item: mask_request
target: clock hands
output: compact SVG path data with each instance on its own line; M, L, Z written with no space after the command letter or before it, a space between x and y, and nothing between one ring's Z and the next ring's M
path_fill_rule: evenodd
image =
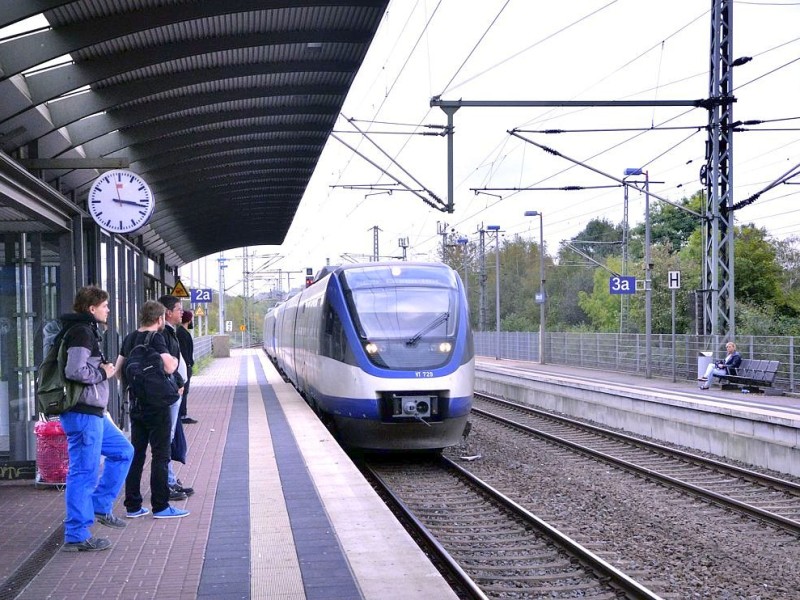
M118 199L113 201L122 204L128 204L137 206L141 207L145 207L146 205L146 200L144 201L134 201Z

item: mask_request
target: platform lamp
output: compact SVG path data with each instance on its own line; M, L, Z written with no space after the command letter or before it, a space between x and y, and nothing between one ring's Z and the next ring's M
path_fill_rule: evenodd
M624 173L626 177L636 175L645 175L645 238L644 242L645 260L645 356L645 374L646 378L652 378L651 360L652 356L652 291L650 242L651 236L651 228L649 204L649 171L644 171L640 168L626 168Z
M545 351L545 325L546 317L545 268L544 249L543 226L543 214L539 211L532 210L525 211L524 216L529 217L534 217L538 216L540 221L540 246L539 250L540 256L540 291L536 298L536 303L540 304L539 350L539 364L546 364Z
M467 300L467 304L469 302L468 289L468 272L467 249L468 239L462 236L456 239L458 245L462 246L463 255L464 277L464 284L465 296Z
M496 359L500 361L500 250L499 241L500 225L487 225L486 230L495 232L496 244L496 325Z

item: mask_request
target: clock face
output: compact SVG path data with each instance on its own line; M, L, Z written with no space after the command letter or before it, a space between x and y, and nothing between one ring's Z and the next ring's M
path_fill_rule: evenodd
M95 180L89 191L88 198L88 210L95 221L102 229L114 233L129 233L137 230L148 222L154 211L154 197L149 187L139 175L127 170L112 170L103 174Z

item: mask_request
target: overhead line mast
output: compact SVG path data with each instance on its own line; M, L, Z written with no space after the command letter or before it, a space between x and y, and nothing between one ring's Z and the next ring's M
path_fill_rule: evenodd
M712 0L711 31L711 55L709 96L710 100L708 133L709 137L707 163L701 177L706 186L706 212L709 218L704 225L705 262L703 272L704 320L703 334L714 336L722 335L724 340L733 340L735 335L734 290L734 224L732 172L732 120L733 91L732 32L733 0ZM713 340L714 347L719 346L719 340Z
M439 96L432 97L430 107L439 106L447 116L446 132L448 153L448 192L445 210L451 214L454 210L453 167L453 140L454 126L453 117L458 108L469 107L701 107L709 111L707 163L701 173L701 180L707 187L705 214L703 218L705 255L701 293L704 297L703 334L714 336L722 335L724 340L731 340L735 334L734 305L734 241L732 189L732 106L734 102L732 76L732 18L733 0L712 0L710 85L708 99L682 100L516 100L510 101L444 100ZM715 338L714 347L719 344Z

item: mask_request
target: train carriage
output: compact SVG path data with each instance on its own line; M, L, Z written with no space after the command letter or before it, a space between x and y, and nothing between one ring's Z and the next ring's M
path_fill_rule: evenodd
M305 290L269 312L265 319L264 350L346 446L367 449L407 450L438 449L457 443L463 434L471 406L474 378L474 352L462 282L456 272L441 263L401 263L350 264L329 270Z

